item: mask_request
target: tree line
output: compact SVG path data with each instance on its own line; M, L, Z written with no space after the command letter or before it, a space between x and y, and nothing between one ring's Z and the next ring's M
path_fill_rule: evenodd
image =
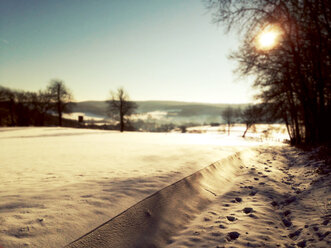
M9 89L0 85L0 126L36 126L55 125L62 126L64 121L66 122L66 126L77 126L75 121L64 120L63 113L70 113L74 104L73 101L73 95L62 80L52 80L48 85L46 89L35 92ZM119 122L119 129L122 133L125 130L133 130L128 117L136 111L137 106L134 102L130 101L127 92L122 88L118 88L116 92L112 91L110 99L106 101L108 105L107 113L109 117Z
M245 130L242 137L245 138L247 131L254 125L260 123L276 123L282 120L278 118L278 117L269 112L269 106L262 104L252 104L243 109L238 108L234 108L230 106L226 108L220 113L224 123L227 125L227 131L230 136L230 131L232 126L237 123L241 123L245 125Z
M237 28L243 35L243 41L237 52L233 53L231 57L239 62L238 73L244 76L249 75L256 75L254 86L261 90L257 97L268 109L273 115L283 120L287 127L292 144L330 144L331 138L331 67L331 6L328 0L247 0L242 1L220 0L207 0L207 7L213 11L214 22L225 24L228 29ZM261 30L276 25L281 31L279 43L273 48L269 50L257 49L255 41Z
M62 81L58 80L52 80L45 90L40 90L37 92L32 92L19 90L15 90L0 86L0 126L28 126L32 125L37 126L52 125L56 125L62 126L63 122L63 112L70 112L70 109L73 98L72 94ZM56 122L52 113L56 113L58 117Z
M40 90L37 92L33 92L18 90L14 90L0 86L0 126L36 126L57 125L62 126L65 120L65 126L77 126L77 121L63 119L63 113L70 113L74 105L73 100L73 96L71 92L66 86L63 81L57 80L52 80L45 90ZM87 125L87 127L109 129L119 129L120 133L126 130L132 131L140 127L146 127L147 123L142 123L138 121L134 122L130 121L130 117L136 110L138 106L135 102L131 101L127 92L122 87L114 91L110 91L110 97L106 102L108 106L107 111L107 115L112 119L116 121L117 125L108 125L100 127L93 125ZM274 122L278 120L270 117L261 105L251 105L243 110L230 107L224 109L221 114L223 121L227 124L229 136L230 130L234 123L246 123L246 128L243 137L251 126L258 123ZM156 126L155 123L149 123L149 130L153 131L168 132L177 126L174 124L165 124ZM181 132L186 132L186 125L180 125Z

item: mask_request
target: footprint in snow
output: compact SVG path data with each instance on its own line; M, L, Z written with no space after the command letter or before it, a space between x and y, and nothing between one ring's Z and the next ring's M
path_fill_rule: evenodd
M215 237L218 237L222 235L220 232L212 232L211 235Z
M251 196L255 196L257 192L258 191L252 191L248 194Z
M222 224L220 224L219 227L221 229L227 229L225 228L227 227Z
M237 219L233 216L227 216L226 218L230 221L232 222L236 220Z
M232 240L236 240L240 235L240 233L236 232L232 232L228 233L227 237L228 235L228 239L229 241Z
M282 220L283 224L287 227L290 227L292 224L291 220L284 218Z
M242 211L246 214L248 214L253 212L253 208L249 207L245 207Z
M284 216L287 216L292 213L291 212L290 210L285 210L283 213Z
M251 213L252 214L247 215L252 218L258 219L259 218L255 215Z

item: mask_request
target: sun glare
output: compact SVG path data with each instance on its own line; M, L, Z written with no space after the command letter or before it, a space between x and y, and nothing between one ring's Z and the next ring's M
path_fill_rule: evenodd
M267 26L265 29L260 32L256 38L256 47L261 50L269 50L275 47L278 43L281 32L280 28L276 26Z

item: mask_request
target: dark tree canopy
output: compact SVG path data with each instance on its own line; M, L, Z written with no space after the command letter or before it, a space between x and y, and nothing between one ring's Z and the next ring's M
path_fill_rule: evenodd
M0 86L0 104L1 102L0 109L0 124L3 124L13 126L16 124L15 102L16 102L15 92L7 88Z
M51 107L51 100L49 95L45 92L39 91L38 93L19 90L14 90L6 88L0 86L0 126L4 125L7 126L26 126L33 125L42 126L44 125L47 114Z
M70 105L68 105L72 102L73 98L73 97L70 91L61 80L52 80L48 86L47 89L47 95L49 95L52 103L53 103L53 109L57 112L58 116L58 122L59 126L62 126L62 117L63 113L72 111L70 109Z
M36 122L36 125L41 126L43 126L45 123L46 116L48 111L52 109L51 96L49 92L40 90L36 93L32 93L31 96L31 104L34 109L35 109L36 114L35 118Z
M207 0L207 5L213 12L214 21L225 24L230 29L236 27L243 33L243 40L240 48L230 56L239 62L238 73L244 76L249 75L256 75L254 86L261 90L258 97L263 103L267 103L276 114L280 114L287 126L292 143L297 144L303 143L310 144L330 143L331 137L331 85L331 3L326 0L242 0L235 1L227 0ZM277 27L281 32L277 45L267 50L259 49L255 42L260 32L267 27Z
M136 103L133 102L129 100L129 97L126 91L122 88L118 88L116 92L111 91L111 99L107 101L108 105L108 115L112 118L120 122L120 131L122 132L124 131L128 121L128 117L132 114L133 114L137 107Z
M73 106L72 99L72 95L62 81L57 81L53 80L49 84L46 90L39 90L38 92L34 92L11 89L0 86L0 126L28 126L33 125L38 126L62 124L62 112L70 112L70 107ZM64 125L75 126L75 123L71 120L64 120ZM54 112L58 113L58 119L53 114Z

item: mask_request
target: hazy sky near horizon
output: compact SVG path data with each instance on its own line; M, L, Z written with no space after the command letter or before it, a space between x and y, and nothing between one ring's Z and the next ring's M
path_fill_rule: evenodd
M233 72L237 63L227 58L231 50L236 50L239 44L237 35L225 34L223 27L213 24L211 13L207 11L201 0L74 0L0 0L0 85L11 88L35 91L46 88L51 79L62 79L73 93L75 100L106 100L109 96L109 91L122 86L126 89L133 100L173 100L195 102L244 103L252 101L253 91L248 79L240 80Z

